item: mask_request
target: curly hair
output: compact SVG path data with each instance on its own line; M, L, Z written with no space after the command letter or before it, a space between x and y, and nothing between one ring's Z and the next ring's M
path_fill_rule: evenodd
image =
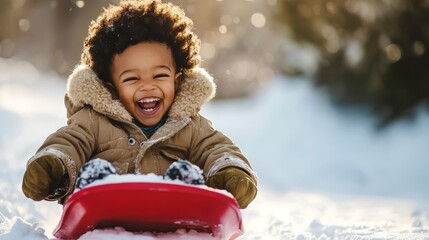
M85 64L93 70L102 81L111 82L111 66L114 56L121 53L130 46L143 42L148 42L153 41L166 44L171 50L177 71L181 71L185 73L189 71L200 63L200 58L199 54L200 42L198 38L192 31L193 24L192 20L187 17L182 9L170 3L163 3L157 0L126 0L117 5L111 5L104 9L96 21L92 21L89 27L89 33L84 42L83 51L81 58L81 63Z

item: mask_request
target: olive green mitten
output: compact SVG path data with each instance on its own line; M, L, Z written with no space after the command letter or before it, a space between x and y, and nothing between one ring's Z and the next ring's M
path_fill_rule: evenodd
M236 167L228 167L223 169L211 176L205 181L207 186L219 189L224 189L231 193L235 198L240 206L240 208L246 208L250 203L256 196L257 191L257 187L255 182L249 174L241 169Z
M47 154L30 162L26 169L23 179L22 188L24 195L36 201L42 200L51 195L53 195L60 184L63 177L66 173L65 168L62 162L58 159L56 155L52 154Z

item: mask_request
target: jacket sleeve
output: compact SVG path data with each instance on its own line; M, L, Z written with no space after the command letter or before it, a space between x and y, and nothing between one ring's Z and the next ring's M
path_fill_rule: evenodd
M94 112L88 106L73 115L68 120L67 126L61 128L47 138L34 156L28 161L27 165L31 162L46 155L53 155L60 161L61 161L67 172L68 178L59 189L56 190L54 195L48 196L46 200L58 200L72 193L76 180L78 172L82 166L90 157L94 151L96 143L96 137L98 134L98 126L97 121L94 121Z
M237 167L247 172L254 180L257 184L257 175L253 170L250 163L235 143L234 143L222 133L213 128L211 122L207 119L199 115L193 120L195 130L192 137L191 147L190 160L198 165L203 167L203 171L206 179L221 170L227 167Z

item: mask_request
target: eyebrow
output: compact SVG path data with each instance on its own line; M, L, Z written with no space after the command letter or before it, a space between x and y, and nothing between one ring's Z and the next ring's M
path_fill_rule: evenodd
M126 70L119 74L118 79L120 79L123 74L134 71L133 69L129 69L131 70Z
M155 67L158 68L164 68L170 71L171 73L171 70L169 66L165 65L159 65Z
M169 66L165 65L158 65L153 68L163 68L169 70L171 73L171 68ZM130 72L135 71L135 69L128 69L130 70L126 70L119 74L118 79L120 79L123 74Z

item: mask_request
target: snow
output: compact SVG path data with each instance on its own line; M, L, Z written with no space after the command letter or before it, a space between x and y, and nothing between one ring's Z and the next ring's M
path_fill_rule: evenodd
M179 230L173 233L163 233L156 236L151 233L146 233L136 234L127 232L123 229L119 228L107 230L97 230L84 234L79 240L103 240L107 239L112 240L121 240L125 239L141 240L164 239L180 239L189 240L210 239L215 239L207 233L198 233L194 231L187 232L184 230Z
M208 188L207 186L203 185L191 185L177 179L176 180L166 179L165 179L161 176L151 173L147 174L131 174L115 175L113 174L108 176L101 180L97 180L85 186L86 187L97 186L107 184L114 184L128 182L141 182L162 183L171 184L186 185L199 188ZM220 190L216 192L222 193L229 196L233 196L230 193L224 190ZM75 192L79 191L80 190L76 189Z
M204 179L203 172L199 167L186 160L178 160L170 165L166 172L164 173L164 177L162 177L166 180L180 180L180 181L188 184L199 185L204 185L205 181Z
M202 113L212 120L213 124L236 142L251 161L259 177L260 187L257 198L248 208L242 211L245 233L240 239L409 239L429 239L429 209L427 203L429 195L429 180L427 154L429 147L429 115L420 110L412 123L400 122L383 131L377 131L372 128L373 120L361 114L350 112L337 112L323 94L314 90L307 81L292 79L287 81L278 78L268 87L251 98L213 102L203 108ZM25 61L0 59L0 161L3 165L0 169L0 240L19 239L31 240L54 239L52 232L61 217L61 206L54 202L35 202L24 197L20 189L26 162L49 134L65 124L66 114L63 105L63 96L65 89L65 80L52 73L41 73ZM211 237L200 233L182 231L157 235L146 233L135 234L119 229L97 230L84 235L79 239L211 239Z
M142 175L140 174L136 175L132 174L116 175L110 175L101 180L97 180L87 185L86 187L95 186L106 184L111 184L127 182L163 182L164 180L161 176L155 175L157 174L149 173L151 174ZM165 180L167 182L177 184L186 184L178 180L176 181L171 180Z

